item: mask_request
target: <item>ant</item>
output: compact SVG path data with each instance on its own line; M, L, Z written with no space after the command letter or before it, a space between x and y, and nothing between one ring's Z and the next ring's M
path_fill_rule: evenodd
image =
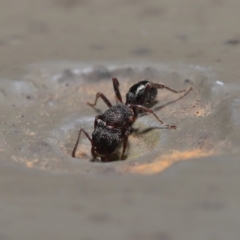
M114 107L102 92L97 92L94 103L87 102L88 106L94 107L96 104L99 96L109 108L103 114L95 116L94 126L94 130L91 137L82 127L80 129L76 143L72 152L72 157L75 157L75 155L81 134L83 132L92 144L91 153L94 159L100 157L102 161L108 161L110 155L116 150L119 145L123 142L123 148L121 156L121 160L123 160L128 141L128 136L131 133L132 125L138 117L139 111L154 115L161 124L164 124L155 113L153 110L148 108L154 101L157 95L157 89L162 89L164 88L172 92L177 93L186 92L185 95L193 89L191 88L179 91L174 90L162 84L152 82L145 80L138 82L131 87L126 95L126 104L123 103L121 94L119 88L119 82L117 78L112 78L113 86L118 102ZM176 126L169 125L165 125L166 128L176 129Z

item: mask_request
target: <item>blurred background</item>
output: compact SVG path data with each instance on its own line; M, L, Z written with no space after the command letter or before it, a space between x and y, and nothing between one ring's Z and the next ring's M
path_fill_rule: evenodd
M238 0L183 0L179 1L171 0L100 0L96 1L91 0L3 0L0 3L0 51L1 55L0 62L1 74L11 73L26 64L51 60L65 60L86 62L97 61L135 61L182 62L220 68L227 66L223 72L230 70L234 80L239 77L238 64L240 35L239 30L239 14L240 4Z

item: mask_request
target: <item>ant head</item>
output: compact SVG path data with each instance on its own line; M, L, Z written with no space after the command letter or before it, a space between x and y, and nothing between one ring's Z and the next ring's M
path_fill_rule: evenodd
M134 93L130 92L129 91L126 95L126 105L130 104L134 104L136 100L136 97Z

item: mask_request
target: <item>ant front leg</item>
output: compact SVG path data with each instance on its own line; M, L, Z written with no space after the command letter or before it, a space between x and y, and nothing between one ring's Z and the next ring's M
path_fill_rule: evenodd
M117 78L112 78L114 91L115 91L116 96L120 103L123 103L121 94L119 88L119 82Z
M88 105L92 107L94 107L96 104L99 97L102 98L102 99L110 109L112 106L112 105L105 95L103 93L99 92L96 94L95 102L93 103L87 102Z
M128 141L128 136L129 135L125 134L123 142L123 148L121 158L121 160L124 160L124 156L126 149Z
M162 120L160 119L159 118L152 109L150 109L140 105L131 104L130 106L133 110L134 108L140 110L149 114L153 114L158 120L161 124L163 124L168 128L172 129L176 129L176 126L172 125L164 124ZM137 115L136 116L137 112L135 110L134 113L134 120L136 119Z
M89 140L91 143L92 145L92 140L88 133L82 128L80 128L77 140L75 144L74 148L72 152L72 157L75 158L75 156L78 144L79 144L79 140L81 135L81 132L83 132Z

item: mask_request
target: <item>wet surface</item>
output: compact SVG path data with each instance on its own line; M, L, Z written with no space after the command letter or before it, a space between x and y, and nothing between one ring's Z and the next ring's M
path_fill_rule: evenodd
M239 135L240 102L239 16L239 0L183 1L152 0L148 1L137 0L125 1L100 0L96 2L84 0L53 0L49 1L31 0L0 1L0 131L1 135L0 142L0 239L59 239L81 239L85 240L102 239L155 239L167 240L206 239L239 239L240 168ZM118 161L119 155L115 155L115 161L107 163L91 162L90 142L82 135L76 158L70 157L80 126L92 133L94 117L108 108L100 100L95 110L85 104L94 100L97 91L103 91L111 102L116 103L110 77L118 77L123 98L131 85L145 78L154 82L160 82L177 90L186 89L192 85L193 90L183 97L164 90L159 91L156 104L152 108L165 123L178 126L176 130L164 129L153 116L143 114L135 121L124 161Z
M216 75L210 70L197 66L152 64L151 67L138 65L125 67L104 65L95 67L66 63L63 70L61 65L48 64L36 65L29 67L28 73L19 80L2 80L1 84L2 99L1 103L4 110L4 137L1 142L3 155L7 162L22 164L29 168L33 168L55 172L80 173L105 173L106 168L118 172L125 173L146 171L150 173L149 167L153 168L152 173L160 172L177 161L231 152L237 145L235 139L239 137L235 133L239 125L230 123L238 121L238 115L236 115L237 103L236 97L239 93L239 85L232 86L216 80ZM91 144L83 134L74 160L71 155L80 127L84 128L90 135L93 131L94 116L104 112L107 108L103 101L99 100L95 109L88 106L87 101L93 102L98 91L103 92L114 105L116 101L112 85L111 77L119 77L121 91L124 96L132 85L143 79L150 79L154 82L160 82L179 91L185 89L187 94L183 93L175 94L165 89L159 90L157 100L152 108L166 124L176 125L178 129L167 129L157 121L153 115L142 114L133 126L133 132L130 136L125 161L119 161L119 154L113 158L119 163L98 164L94 163L90 152ZM232 114L226 113L232 109L226 109L229 104L234 105L234 110ZM192 87L193 91L186 91Z

